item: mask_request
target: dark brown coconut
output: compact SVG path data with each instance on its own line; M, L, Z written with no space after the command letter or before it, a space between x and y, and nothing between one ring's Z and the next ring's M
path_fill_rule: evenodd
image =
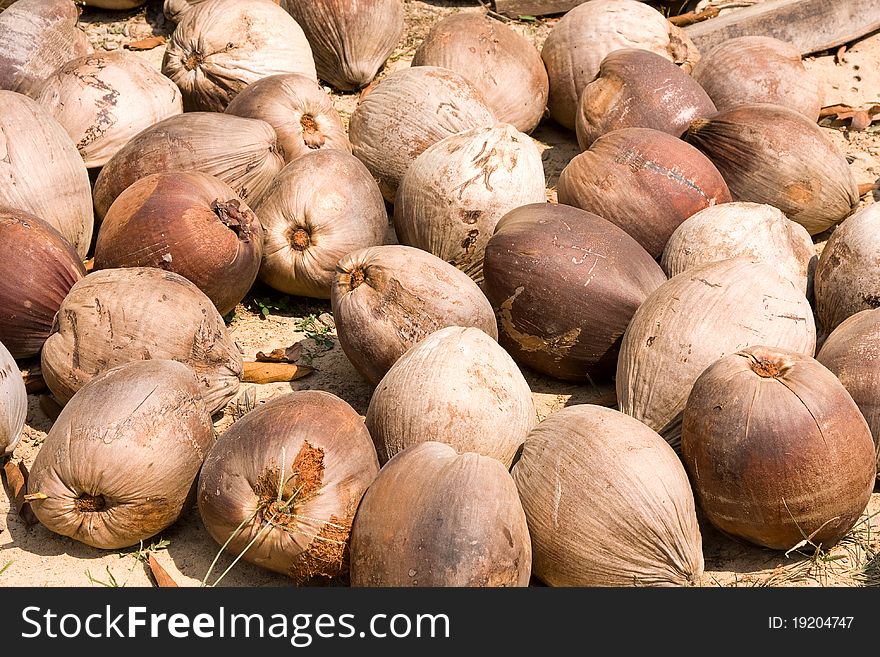
M138 544L174 523L182 513L204 458L214 440L213 424L200 396L200 385L193 371L182 363L165 360L130 362L105 372L80 390L61 412L45 440L29 473L28 493L47 496L30 503L39 521L52 531L94 547L113 550Z
M678 457L660 436L640 422L616 410L581 403L557 411L538 424L526 439L521 456L511 471L527 517L533 549L533 574L547 584L553 586L691 586L699 583L704 569L701 534L697 519L693 494L685 471Z
M221 409L238 391L242 369L242 358L214 304L194 284L178 274L147 266L94 271L76 283L65 298L56 317L56 323L41 352L42 373L47 386L63 405L84 385L109 368L134 360L167 359L180 361L194 369L199 379L199 390L209 411L213 413Z
M460 270L431 254L416 248L398 245L386 245L363 249L350 253L339 261L331 292L331 305L340 344L347 357L366 380L375 386L404 352L434 331L448 326L477 327L497 341L496 321L491 305L475 282Z
M622 228L655 258L660 258L670 236L683 221L698 211L715 204L729 202L732 198L722 175L709 159L695 148L670 134L646 128L624 128L607 134L596 140L588 150L575 157L563 170L558 181L558 198L560 203L570 205L592 212Z
M419 66L395 71L364 91L349 123L349 135L354 155L361 159L377 180L384 198L393 204L398 185L410 164L430 146L443 138L472 128L493 126L497 122L479 90L458 73L441 67Z
M95 183L93 192L95 215L101 221L117 196L139 179L151 174L175 171L197 171L213 175L228 185L248 204L255 204L284 165L274 129L264 121L213 112L188 112L164 120L139 133L117 152L101 170Z
M351 152L351 148L344 125L329 96L316 81L306 76L295 74L287 74L267 77L249 85L233 99L226 109L227 114L266 121L275 129L279 146L287 163L316 150L333 149Z
M264 254L258 277L270 286L288 294L329 299L338 261L349 252L382 244L388 227L388 217L383 198L374 179L364 165L351 154L336 150L321 150L302 157L286 166L276 177L272 187L255 209L264 228Z
M726 39L703 55L700 61L694 68L692 75L711 98L719 111L750 103L773 103L798 111L814 122L818 120L824 97L823 84L819 77L806 70L799 49L792 44L769 36L748 35Z
M599 136L618 129L636 127L656 129L679 137L686 131L693 120L710 116L716 112L715 105L700 85L685 71L665 57L644 49L628 48L614 51L603 59L597 77L584 88L577 103L576 132L580 149L586 151Z
M529 133L535 128L543 116L549 91L548 76L539 52L529 40L500 22L485 15L465 12L451 15L437 22L420 44L413 57L412 66L438 66L453 70L461 74L479 89L498 121L511 124L522 132Z
M526 519L514 482L504 466L495 459L472 453L457 454L449 445L430 441L405 449L388 462L365 494L354 520L351 537L351 586L382 587L496 587L527 586L530 578L532 553Z
M214 303L221 315L227 314L241 301L256 279L262 258L263 230L257 217L229 186L213 176L198 172L155 173L137 181L116 198L102 222L95 247L94 269L104 269L126 267L154 267L178 273L197 285Z
M876 445L880 446L880 309L862 310L849 317L833 330L821 346L816 359L836 375L860 409L868 424Z
M0 260L0 341L16 359L37 355L50 333L55 315L71 287L86 274L83 264L76 252L57 230L42 220L30 214L10 209L0 209L0 242L8 254Z
M45 79L69 60L91 53L93 50L85 33L77 27L80 10L72 0L18 0L0 13L0 88L30 95L34 94Z
M855 403L835 375L812 357L786 350L754 346L716 361L696 380L684 410L681 451L699 503L710 522L725 533L771 549L789 550L807 539L824 549L840 540L857 522L871 497L876 473L875 447L869 428Z
M374 446L360 416L350 405L330 393L319 391L296 391L277 396L236 421L215 443L205 461L198 483L198 507L207 531L229 552L261 567L290 576L297 585L328 581L345 583L348 574L349 538L352 521L361 498L380 470Z
M519 362L557 378L578 381L607 377L614 372L621 338L633 314L646 297L667 280L661 268L637 242L617 226L591 213L568 206L542 203L523 206L508 213L501 219L486 248L483 289L498 314L500 342Z
M826 332L832 331L847 318L861 311L880 307L880 204L870 204L844 220L834 231L822 250L815 272L815 288L816 310L820 321Z
M859 202L859 193L845 156L815 122L788 108L770 104L750 104L723 111L708 119L696 119L684 138L707 155L724 177L735 200L769 204L779 209L790 219L804 226L812 236L841 221L853 211Z
M281 4L302 28L311 46L318 77L339 90L351 90L363 87L370 83L398 45L404 29L404 9L402 0L281 0Z

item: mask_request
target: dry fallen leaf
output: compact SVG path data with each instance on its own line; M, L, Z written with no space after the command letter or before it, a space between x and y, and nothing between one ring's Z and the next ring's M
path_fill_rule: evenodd
M261 384L292 381L303 377L313 372L314 368L306 366L286 363L268 362L255 362L245 361L243 365L242 382Z
M158 562L151 553L148 556L148 564L150 572L158 587L178 587L178 585Z
M4 466L3 471L6 483L9 489L19 517L28 525L36 524L38 521L25 497L26 497L28 470L22 461L15 463L8 461Z
M153 49L165 44L166 40L164 36L154 36L124 44L124 48L128 50L140 51Z
M256 362L295 363L301 357L303 350L302 344L298 342L286 348L281 347L273 349L268 355L262 351L257 352L256 357Z
M876 103L858 108L843 104L837 104L824 107L820 110L820 115L819 125L838 128L846 125L845 121L849 121L849 129L855 131L863 131L869 129L874 121L880 121L880 104Z

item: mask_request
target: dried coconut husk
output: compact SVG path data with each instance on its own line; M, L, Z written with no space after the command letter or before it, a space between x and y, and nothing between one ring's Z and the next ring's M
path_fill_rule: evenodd
M177 86L154 67L133 53L122 50L79 57L67 62L41 84L35 97L67 131L89 168L101 167L135 135L165 119L183 112L182 98Z
M515 455L535 423L536 416L530 388L513 359L499 344L480 329L452 326L436 331L412 347L397 360L374 390L366 416L366 424L375 443L380 464L384 465L394 454L430 439L450 445L459 453L472 452L498 459L507 469L511 466Z
M629 416L612 409L591 405L575 405L553 413L535 427L526 439L521 457L511 470L527 517L533 549L533 574L550 586L692 586L700 583L704 568L701 536L689 479L677 455L658 434Z
M667 279L662 270L648 253L620 228L596 215L569 206L543 203L521 206L503 216L486 248L483 289L498 314L500 343L518 361L550 376L573 381L596 381L613 375L621 338L635 311L645 298Z
M536 128L544 114L549 90L548 76L540 54L530 40L487 15L463 12L448 16L435 24L413 55L412 66L438 66L453 70L461 74L479 89L498 121L511 124L519 131L529 133Z
M272 75L295 72L317 80L311 48L300 25L279 6L271 2L242 2L238 0L208 0L194 6L183 14L167 44L161 69L181 90L186 111L224 111L231 100L250 83Z
M93 50L85 33L77 27L80 10L72 0L18 0L0 13L0 88L32 95L43 81L59 67L71 59L91 53Z
M857 312L846 319L834 329L823 343L816 357L819 362L833 372L857 405L868 424L880 457L880 309L871 309Z
M359 103L352 115L349 126L349 137L354 155L361 159L377 180L384 197L389 203L393 203L399 183L407 169L418 156L433 144L447 136L473 128L493 126L497 121L479 91L459 73L439 67L417 66L395 71L362 92Z
M479 282L483 277L483 257L485 249L499 219L507 212L521 206L546 201L546 192L543 166L541 155L532 139L509 124L499 123L493 127L475 128L449 136L432 145L412 162L402 179L395 198L393 220L396 236L400 243L425 250L454 265Z
M548 107L552 118L566 128L575 129L578 100L585 86L594 79L604 58L613 51L625 48L637 48L651 51L667 58L689 73L700 59L700 53L685 31L673 25L655 8L634 0L590 0L579 5L567 12L552 28L542 47L541 55L549 75L549 90Z
M428 441L405 449L387 463L365 493L353 523L351 538L351 585L361 587L522 587L528 585L531 573L532 551L526 519L514 482L504 466L495 459L473 453L459 454L449 445Z
M221 315L226 315L244 298L256 279L263 253L263 229L254 212L237 196L232 188L213 176L198 172L172 172L149 175L132 184L111 205L101 225L95 247L94 270L127 267L153 267L180 274L192 282L210 298Z
M345 129L328 93L314 80L300 74L285 74L266 77L251 84L235 97L226 109L226 113L265 121L274 127L286 164L316 150L334 149L350 153L352 149Z
M727 39L705 53L693 71L693 77L709 95L720 112L741 105L755 103L771 103L781 105L801 113L812 122L818 121L824 98L823 81L805 68L800 52L793 44L768 36L749 35Z
M826 332L831 332L847 318L863 310L877 308L880 304L880 274L878 270L880 247L880 204L870 204L844 220L834 231L822 250L815 273L815 286L816 308L819 320Z
M752 345L765 345L792 350L812 356L816 346L816 332L812 309L802 290L770 265L740 257L693 267L670 279L650 294L634 314L623 338L617 365L616 386L619 409L644 423L659 433L675 447L679 446L682 414L692 386L704 369L720 358Z
M613 51L603 59L596 78L584 87L577 104L576 133L581 151L589 148L596 139L613 130L631 127L653 128L679 137L686 131L693 120L710 116L716 113L715 105L700 85L686 72L663 56L647 50L630 48Z
M55 228L31 214L11 209L0 208L0 242L7 251L6 257L0 259L0 340L15 358L24 358L38 355L52 328L54 317L71 287L86 274L82 261L74 249Z
M3 206L32 214L52 225L74 248L80 257L85 257L91 243L94 224L90 182L87 168L66 131L43 107L28 97L12 91L0 91L0 198Z
M243 559L263 568L288 575L297 585L315 583L347 583L351 524L363 493L380 472L371 437L358 413L340 398L323 391L295 391L275 397L238 420L217 441L206 458L199 480L197 497L200 514L209 533L231 555L243 554Z
M144 130L130 140L101 170L96 180L93 193L95 213L100 222L110 206L123 191L138 180L150 174L177 171L197 171L215 176L228 185L249 205L255 205L271 184L275 176L284 167L284 160L277 143L276 135L271 125L263 121L214 112L189 112L166 119Z
M318 77L337 89L345 91L362 88L371 82L396 48L404 32L404 6L402 0L281 0L281 4L303 29L311 47Z
M476 327L497 340L497 326L492 306L475 282L458 269L431 254L416 248L399 245L384 245L360 250L348 254L339 261L331 292L331 305L340 345L353 365L369 383L376 385L398 358L411 347L435 331L448 326Z
M383 243L388 225L388 218L383 199L376 183L364 165L350 153L330 149L312 152L287 165L276 177L272 186L255 210L264 228L263 257L259 272L260 279L272 287L287 294L329 299L337 263L348 253Z
M672 277L694 266L740 256L767 263L777 269L779 273L790 278L806 294L808 299L812 298L812 280L817 258L812 240L804 227L790 220L778 209L768 205L743 202L731 202L707 208L696 213L683 222L671 236L664 250L661 264L668 277Z
M622 228L656 259L660 258L668 240L676 228L689 217L704 208L731 201L730 192L720 172L710 160L697 149L674 136L664 132L647 128L624 128L606 134L595 141L590 148L571 160L561 173L558 183L558 202L594 213Z
M129 10L143 5L148 0L81 0L81 4L98 8L114 10Z
M684 412L681 450L700 506L711 523L725 533L770 549L790 550L806 539L826 550L850 531L865 510L873 490L876 472L876 452L870 431L856 404L834 374L810 356L782 349L754 346L720 359L707 368L695 382Z
M165 359L180 361L195 370L199 383L199 390L211 414L221 410L238 391L242 369L242 358L213 302L191 282L177 274L154 268L137 267L93 271L73 286L61 305L53 332L45 342L41 355L42 373L48 387L62 404L67 403L77 390L108 368L135 360Z
M778 208L790 219L804 226L812 236L840 222L855 209L859 201L858 189L844 154L826 136L818 125L794 110L771 104L750 104L723 111L710 118L698 119L692 123L685 139L706 154L719 170L727 183L734 200L768 204Z
M28 494L41 496L30 504L39 521L50 530L94 547L111 550L137 545L174 523L185 509L193 483L214 439L213 424L200 396L200 384L192 370L182 363L166 360L128 362L103 373L80 390L62 410L43 443L31 469L28 484Z
M26 388L17 363L2 341L0 341L0 458L13 452L20 439L26 419L28 402Z

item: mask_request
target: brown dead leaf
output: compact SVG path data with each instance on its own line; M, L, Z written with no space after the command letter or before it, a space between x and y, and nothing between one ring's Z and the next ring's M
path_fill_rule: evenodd
M43 378L42 373L41 366L38 360L26 364L22 364L21 371L27 394L36 394L48 390L47 386Z
M859 196L861 197L875 190L880 189L880 183L867 183L863 184L859 184L858 187Z
M843 43L838 49L835 54L834 58L835 64L839 64L844 62L843 57L844 54L847 50L847 45Z
M875 103L866 106L857 108L843 104L837 104L824 107L820 110L820 117L819 124L828 127L838 128L846 127L854 131L863 131L869 128L874 121L880 121L880 104Z
M683 27L695 24L715 17L719 15L720 11L720 7L709 7L700 11L694 11L688 12L674 16L668 17L669 22L678 27Z
M36 524L38 520L25 497L26 497L28 470L22 461L15 463L8 461L4 466L3 471L6 484L8 487L19 517L28 525Z
M139 51L150 50L163 45L166 43L165 37L160 35L146 38L124 44L124 48L128 50Z
M268 362L255 362L245 361L243 365L242 382L261 384L292 381L303 377L313 372L314 368L306 366L286 363Z
M276 348L267 354L262 351L257 352L256 357L257 362L293 363L295 363L301 357L303 350L302 344L298 342L286 348L282 347Z
M157 561L152 554L148 554L148 567L153 578L158 587L178 587L178 585L162 566Z

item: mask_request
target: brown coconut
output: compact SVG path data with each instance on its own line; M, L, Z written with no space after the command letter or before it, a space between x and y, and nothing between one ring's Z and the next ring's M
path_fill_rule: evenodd
M698 584L704 570L701 536L691 489L685 470L676 454L660 436L640 422L613 409L584 404L567 407L548 416L527 437L523 451L512 471L527 518L533 549L533 574L549 586L690 586Z
M361 587L522 587L528 585L531 573L532 551L526 519L514 482L504 466L496 459L472 453L459 454L447 444L429 441L408 448L389 461L366 491L353 523L351 537L351 585Z
M599 137L614 130L632 127L653 128L679 137L686 131L693 120L710 116L716 112L715 105L703 89L690 75L664 56L642 49L629 48L614 51L603 59L596 78L584 87L577 104L576 133L581 150L586 150Z
M668 277L672 277L694 266L740 256L770 264L780 273L788 277L811 298L812 278L818 260L812 240L804 227L790 220L778 209L768 205L743 202L731 202L707 208L696 213L683 222L671 236L664 250L661 264Z
M478 89L458 73L441 67L419 66L403 69L393 72L364 91L349 123L349 135L354 155L361 159L377 180L385 199L393 204L398 185L405 172L415 159L430 146L445 137L476 127L491 127L497 121Z
M281 74L267 77L250 84L230 102L226 109L226 113L265 121L273 127L276 133L279 147L287 163L316 150L329 149L342 150L350 153L352 149L343 123L330 97L315 80L299 74Z
M837 377L859 408L867 422L875 443L880 450L880 388L880 308L860 311L849 317L836 327L822 344L816 359Z
M446 443L460 453L473 452L498 459L507 468L511 467L515 455L535 423L536 416L530 388L513 359L499 344L480 329L450 326L436 331L411 348L396 361L374 390L366 416L366 424L375 443L380 463L384 465L394 455L411 446L430 440Z
M401 0L281 0L281 4L302 28L311 46L318 77L337 89L344 91L358 89L370 83L398 45L404 30L404 6Z
M222 316L229 313L245 296L256 279L263 253L263 229L255 214L226 183L208 174L192 171L153 174L139 180L119 195L110 207L99 230L95 248L94 269L129 267L155 267L180 274L195 284L214 304Z
M18 0L0 13L0 89L15 91L32 96L41 83L58 68L70 60L94 52L87 36L77 25L81 9L72 0Z
M299 24L279 6L272 2L242 2L238 0L208 0L194 6L183 14L166 46L161 69L181 90L186 111L205 111L222 112L236 95L250 84L271 75L290 73L301 74L316 80L315 65L309 43Z
M243 416L221 435L208 454L198 480L198 506L203 523L212 537L232 556L243 554L243 559L258 566L290 576L296 584L347 582L351 523L364 492L379 472L375 449L361 417L350 405L328 392L307 390L281 394Z
M681 415L692 386L703 370L720 358L753 345L769 345L813 356L815 350L816 332L813 313L804 291L770 265L740 257L693 267L670 279L650 294L636 311L623 337L617 365L616 386L619 409L648 425L677 447L680 439Z
M685 139L707 155L724 177L735 200L769 204L779 209L790 219L804 226L812 236L840 222L854 210L859 201L858 189L845 156L814 121L791 109L773 104L752 104L739 106L720 112L711 118L694 120Z
M272 126L263 121L214 112L188 112L164 120L144 130L130 140L100 171L93 190L95 214L101 221L117 196L137 180L151 174L178 171L198 171L215 176L228 185L249 205L254 205L270 186L274 177L284 165L284 159L277 145L277 138Z
M55 228L33 215L15 210L0 208L0 241L8 255L0 260L0 340L15 358L24 358L37 355L51 331L54 318L70 288L87 273L77 253Z
M621 338L634 312L650 293L666 281L666 276L650 255L631 237L615 225L591 213L568 206L543 203L522 206L507 213L499 223L487 245L483 289L498 314L500 344L518 361L550 376L573 381L598 380L613 375Z
M193 371L182 363L166 360L133 361L108 370L81 389L63 409L48 434L30 470L27 493L41 496L30 504L39 521L50 530L94 547L111 550L137 545L174 523L188 504L188 498L203 461L215 438L211 418L202 401L199 382Z
M431 254L416 248L399 245L384 245L360 250L348 254L339 261L331 292L331 305L339 342L348 359L367 381L375 386L399 357L411 347L435 331L448 326L477 327L495 340L498 336L495 316L491 305L475 282L458 269Z
M847 318L863 310L880 307L880 232L880 204L871 204L847 218L834 231L821 252L815 274L815 294L817 315L825 331L830 333Z
M364 165L351 154L337 150L319 150L300 158L286 166L276 177L273 185L255 209L264 228L264 253L259 272L260 279L272 287L287 294L329 299L337 262L348 253L383 243L388 226L388 217L383 198L374 179Z
M75 145L64 128L40 105L26 96L15 92L0 90L0 202L5 207L29 213L42 219L58 230L74 248L80 257L85 257L91 243L94 225L90 183L88 171Z
M655 258L659 259L670 236L683 221L701 209L732 200L723 176L709 159L695 148L670 134L647 128L624 128L607 134L594 141L590 148L571 160L562 171L558 183L558 198L560 203L570 205L595 213L622 228Z
M693 77L709 95L720 112L741 105L755 103L771 103L784 106L801 113L812 122L818 121L824 98L823 82L818 76L808 71L803 63L800 51L793 44L768 36L748 35L726 39L703 54L699 63L694 67Z
M679 65L689 74L699 60L700 53L685 31L673 25L656 8L635 0L590 0L571 9L553 26L540 51L549 76L549 91L548 106L551 116L564 127L575 130L578 100L585 86L594 79L604 58L613 51L628 48L636 48L652 51Z
M483 253L498 221L507 212L521 206L546 201L545 179L541 155L532 138L508 124L500 123L490 128L474 128L444 138L427 149L412 162L402 179L395 198L393 217L395 233L400 243L425 250L454 265L479 282L483 276Z
M539 52L529 39L487 15L462 12L448 16L437 22L420 44L413 56L412 66L438 66L453 70L461 74L479 89L498 121L511 124L518 130L528 134L536 128L544 114L549 90L548 76Z
M58 311L56 325L41 351L42 374L48 387L62 404L67 403L76 391L108 368L135 360L165 359L179 361L191 367L197 374L200 393L210 413L218 412L238 392L242 370L242 358L213 302L191 282L178 274L155 268L135 267L91 272L72 287Z
M695 382L684 411L681 450L700 506L710 522L723 532L761 546L787 551L807 540L824 549L840 540L858 521L871 497L876 473L875 447L869 428L854 401L834 374L812 357L783 349L754 346L720 359L707 368Z

